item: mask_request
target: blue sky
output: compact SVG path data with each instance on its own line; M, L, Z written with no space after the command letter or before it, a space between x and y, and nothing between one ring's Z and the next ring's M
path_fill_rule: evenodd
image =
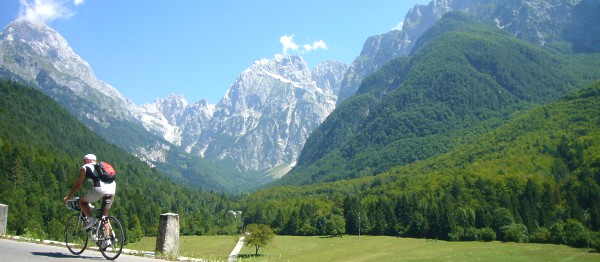
M217 103L243 70L262 58L272 58L275 54L284 53L301 55L311 68L326 60L335 60L350 64L359 54L366 39L370 36L386 33L402 22L408 10L416 4L427 5L431 0L376 0L372 1L322 0L289 1L281 0L153 0L149 1L127 0L0 0L0 26L3 28L19 16L44 22L62 35L77 54L90 64L97 78L111 85L139 105L173 94L183 95L191 103L204 99L211 103Z

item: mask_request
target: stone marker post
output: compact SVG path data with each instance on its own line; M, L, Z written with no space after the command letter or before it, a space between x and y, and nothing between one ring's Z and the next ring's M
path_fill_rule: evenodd
M162 214L161 213L158 231L158 236L156 241L156 245L155 252L166 256L175 257L175 259L178 255L179 243L179 234L180 230L179 225L179 218L178 214L170 213Z
M8 210L8 206L3 204L0 204L0 235L6 235L7 227L7 220Z

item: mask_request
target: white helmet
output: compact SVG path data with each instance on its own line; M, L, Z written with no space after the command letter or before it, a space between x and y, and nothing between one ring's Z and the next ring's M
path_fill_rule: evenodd
M93 154L88 154L84 156L84 160L95 160L93 161L97 160L95 155Z

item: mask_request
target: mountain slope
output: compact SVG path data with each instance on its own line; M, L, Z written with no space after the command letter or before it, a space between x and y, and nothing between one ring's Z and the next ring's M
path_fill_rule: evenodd
M475 23L465 15L458 13L448 13L430 32L432 40L408 60L404 59L395 60L363 82L356 96L341 104L312 136L307 140L297 166L278 183L285 184L306 184L350 178L381 173L392 167L446 152L459 141L469 140L471 136L495 127L509 117L515 110L527 108L533 104L551 101L585 83L580 75L573 74L573 65L568 61L510 36L496 29ZM591 73L596 80L600 75L594 64L581 63L580 69Z
M24 21L15 21L5 27L0 36L0 77L20 82L36 88L56 100L88 127L103 137L153 166L157 166L177 181L183 183L191 183L194 187L223 191L240 191L245 181L218 170L211 162L188 154L183 150L146 130L138 118L138 109L113 87L95 78L92 70L89 65L73 52L65 39L57 32L45 25L35 24ZM183 156L183 163L179 156Z
M229 173L237 173L259 185L264 181L270 181L284 174L295 161L309 133L333 110L336 90L347 66L341 62L326 61L311 69L301 57L288 55L277 55L271 59L261 59L243 71L218 104L212 105L202 101L189 105L183 97L174 95L164 99L159 99L151 104L143 105L138 112L146 128L193 154L214 162L222 169Z
M81 123L56 102L38 90L13 82L0 80L0 193L0 203L8 205L10 209L8 220L8 233L36 238L60 240L64 238L64 220L73 213L62 206L62 199L69 191L78 175L82 156L89 153L95 153L100 159L111 163L117 170L117 196L111 212L124 222L126 229L128 242L134 242L143 236L156 234L160 213L177 212L182 220L182 234L216 234L216 231L234 233L236 219L227 215L227 211L232 209L231 198L224 194L199 192L173 182L169 178L128 153L103 139ZM89 186L87 183L80 193Z
M586 247L588 238L598 251L600 243L593 241L600 236L600 105L600 81L591 86L565 96L556 101L513 115L505 124L476 136L444 154L394 168L388 172L375 176L304 186L279 186L262 190L246 197L244 216L247 223L260 223L269 225L283 234L331 234L330 226L338 224L337 219L342 218L342 231L349 234L366 234L468 241L493 241L552 243Z
M309 69L306 63L302 58L294 56L278 55L271 60L265 59L256 62L241 74L216 107L209 126L202 134L196 146L192 148L192 152L202 153L205 157L226 164L221 166L233 166L240 172L256 172L261 173L279 166L289 166L293 164L310 132L319 125L334 108L336 98L332 90L336 83L327 83L327 77L319 77L319 67L314 71ZM332 73L340 79L342 70ZM320 74L325 74L332 69L326 69ZM340 69L346 69L341 64Z
M360 54L353 62L343 80L338 100L338 104L355 93L358 89L363 79L396 57L406 56L417 50L416 41L446 13L453 11L462 11L479 22L497 27L520 39L539 45L551 47L562 42L570 43L569 49L578 52L600 52L600 22L596 13L600 12L600 3L594 0L571 1L567 0L544 0L540 1L522 0L511 1L497 0L476 1L472 0L433 0L427 5L416 5L405 15L402 30L394 30L384 34L371 37L366 41Z
M241 180L252 181L247 188L276 179L289 170L295 163L301 149L310 132L319 125L333 109L336 98L334 94L339 87L342 76L347 66L341 62L325 61L311 70L301 56L277 55L271 59L261 59L243 71L218 104L212 105L202 101L189 105L183 97L174 95L164 99L158 99L152 104L143 105L137 113L147 129L173 143L180 146L193 155L198 155L214 163L226 173L239 174Z

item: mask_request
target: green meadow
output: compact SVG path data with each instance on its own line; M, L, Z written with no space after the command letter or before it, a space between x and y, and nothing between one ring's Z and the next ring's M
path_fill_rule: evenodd
M600 261L600 254L589 252L585 249L578 249L562 245L502 242L455 242L380 236L345 236L341 238L320 237L276 236L269 245L260 249L258 256L254 256L255 250L254 246L244 246L239 255L238 261L405 261ZM208 261L226 261L231 251L237 243L237 237L231 236L190 236L180 238L180 256L204 259ZM145 237L141 241L127 245L126 248L137 250L153 251L156 238Z

